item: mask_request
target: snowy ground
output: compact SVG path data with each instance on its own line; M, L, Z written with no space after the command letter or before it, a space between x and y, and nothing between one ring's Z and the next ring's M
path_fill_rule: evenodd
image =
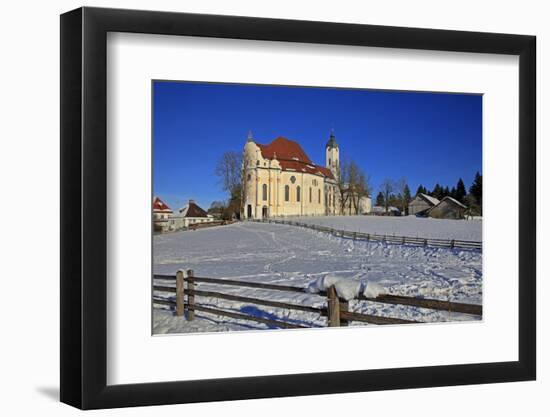
M178 269L193 269L196 276L236 279L306 287L315 280L329 273L352 279L380 283L389 293L482 304L482 254L478 251L394 245L377 242L354 241L294 226L245 222L226 226L154 236L154 273L174 275ZM155 306L154 313L154 334L206 331L265 329L267 325L196 312L195 320L189 322L183 317L175 317L168 309ZM314 327L326 325L326 319L315 314L200 297L195 300L208 306ZM350 301L350 311L429 322L478 319L472 316L410 307L360 301ZM218 291L246 296L320 307L325 306L325 299L318 295L201 284L197 289ZM157 284L173 285L174 282L155 280ZM327 225L341 219L332 217L327 220ZM469 222L481 229L481 221ZM354 222L359 218L347 217L342 219ZM156 294L169 298L168 293ZM323 218L310 218L319 221Z
M451 239L463 240L482 241L482 220L450 220L444 219L424 218L413 216L392 217L380 216L327 216L317 217L305 216L303 217L293 217L285 219L299 222L326 226L341 230L369 233L413 237Z

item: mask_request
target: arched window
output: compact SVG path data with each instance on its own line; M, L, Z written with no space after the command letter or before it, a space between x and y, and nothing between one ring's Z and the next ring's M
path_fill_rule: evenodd
M318 189L318 202L320 205L321 201L321 189Z
M288 202L289 200L289 187L287 184L285 187L285 201Z
M262 187L262 199L265 201L267 201L267 184L263 184Z
M329 157L329 164L327 165L331 166L331 160Z
M296 190L296 194L297 202L300 202L301 196L301 190L300 186L297 186Z
M309 191L309 201L311 204L312 200L312 189L310 186Z

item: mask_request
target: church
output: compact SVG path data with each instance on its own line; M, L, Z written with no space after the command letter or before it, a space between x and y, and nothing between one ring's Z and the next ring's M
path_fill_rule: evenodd
M243 160L242 197L242 208L241 219L257 219L273 217L296 216L313 216L347 214L341 212L339 190L338 186L340 165L339 147L333 131L325 147L325 166L320 166L312 162L300 145L296 142L283 137L278 137L268 144L261 144L256 142L250 132L244 148Z

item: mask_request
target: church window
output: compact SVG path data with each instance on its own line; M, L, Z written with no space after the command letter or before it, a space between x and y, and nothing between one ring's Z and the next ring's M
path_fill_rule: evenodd
M288 202L289 200L289 187L287 184L285 187L285 201Z
M309 201L311 204L312 200L312 189L310 186L309 191Z
M290 180L293 185L296 181L296 177L295 176L291 176Z
M331 159L329 157L329 167L331 164Z
M320 205L321 201L321 191L322 190L318 189L318 202Z
M247 179L249 181L251 181L251 174L248 174Z
M297 186L296 191L297 201L300 202L301 196L301 190L300 186Z
M265 202L267 199L267 184L263 184L262 189L262 198Z

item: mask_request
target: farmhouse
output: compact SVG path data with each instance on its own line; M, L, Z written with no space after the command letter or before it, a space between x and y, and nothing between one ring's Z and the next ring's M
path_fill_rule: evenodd
M168 230L169 226L169 218L174 214L170 207L163 202L159 197L154 197L153 202L153 226L155 231L163 232Z
M275 216L305 216L346 214L341 212L338 184L339 168L339 147L333 132L330 136L325 148L325 167L313 163L298 143L283 137L278 137L267 145L256 142L250 133L244 148L243 163L243 170L242 218L247 219L265 218ZM363 196L358 205L365 210L370 210L370 199Z
M436 205L430 209L427 213L429 217L444 219L464 219L467 208L466 206L450 196L446 196Z
M428 210L437 205L440 201L436 198L426 194L420 193L409 203L408 210L410 215L424 215Z
M178 210L178 214L174 216L170 219L170 225L169 230L177 230L187 228L191 225L201 223L207 223L212 222L215 220L213 216L207 214L207 212L199 206L198 206L193 199L188 200L188 204Z

